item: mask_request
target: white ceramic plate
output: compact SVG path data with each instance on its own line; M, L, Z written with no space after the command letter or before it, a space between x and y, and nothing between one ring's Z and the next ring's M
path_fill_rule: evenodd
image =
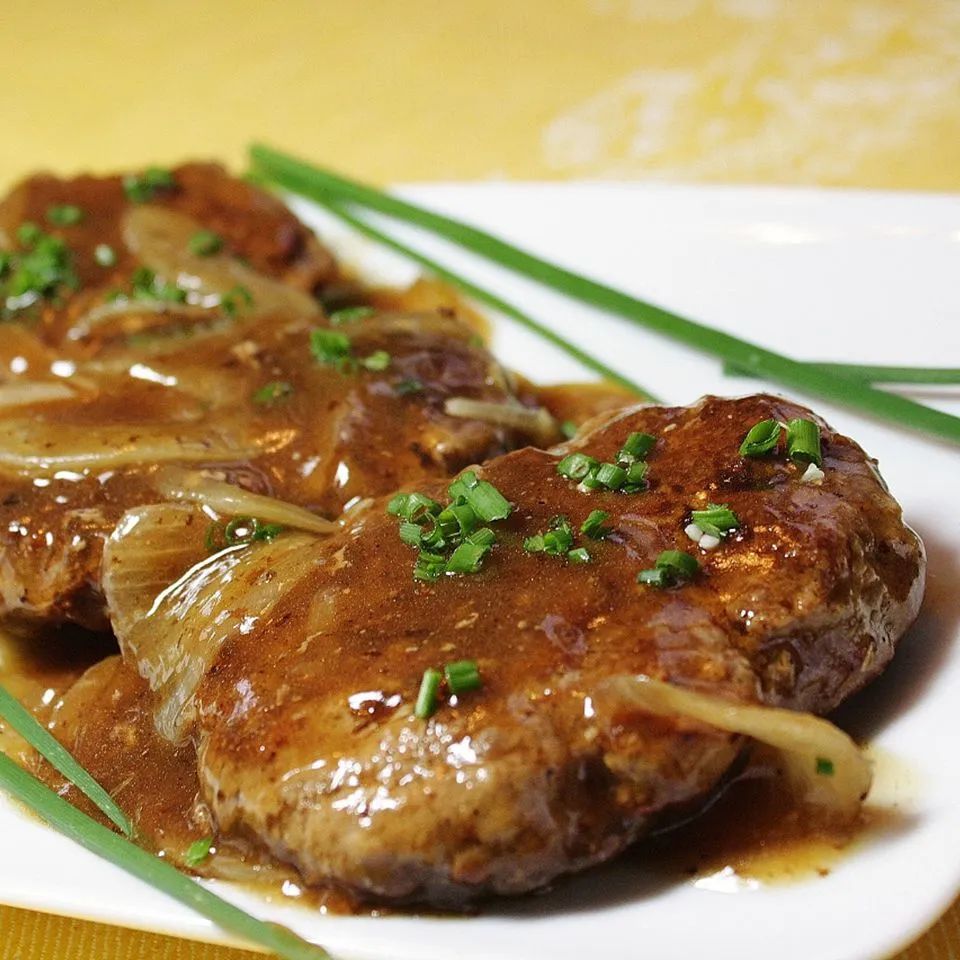
M913 939L945 909L960 887L960 525L958 518L958 451L812 400L812 405L876 456L894 493L928 546L930 577L924 610L889 672L844 715L855 731L868 735L895 764L882 766L876 801L898 806L901 826L845 858L826 878L757 889L726 873L698 882L668 882L625 862L589 872L544 896L498 904L471 918L331 917L261 900L220 883L213 886L254 913L286 923L340 957L439 960L617 957L676 960L704 957L744 960L856 960L886 955ZM905 364L960 364L960 200L954 197L728 188L615 185L426 185L405 191L416 200L478 222L531 249L689 315L802 358ZM213 926L31 820L0 799L0 901L200 939L222 939ZM705 392L740 394L760 386L722 376L717 363L548 293L419 236L417 242L628 372L670 403L689 403ZM506 363L541 381L584 378L575 363L505 321L497 326L495 350ZM409 279L411 268L327 225L314 211L300 207L356 263L392 280ZM926 399L960 414L960 392L927 392Z

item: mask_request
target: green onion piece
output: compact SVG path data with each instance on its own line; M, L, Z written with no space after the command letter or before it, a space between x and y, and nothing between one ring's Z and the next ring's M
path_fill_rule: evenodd
M543 552L552 555L561 555L566 553L573 547L574 534L569 520L563 516L557 516L551 519L549 530L543 534Z
M118 259L115 250L107 244L102 243L95 246L94 253L94 259L97 264L102 267L108 268L116 265Z
M208 836L197 840L190 844L185 853L183 859L186 866L193 869L209 857L213 843L213 836Z
M590 538L597 540L603 539L611 532L611 528L604 523L610 518L607 512L600 510L593 510L580 526L580 532Z
M595 477L596 481L603 486L612 491L619 490L627 480L627 471L618 465L610 463L602 463L596 472Z
M345 334L335 331L324 329L313 329L310 334L310 345L311 353L318 362L326 364L335 364L340 360L351 355L351 341Z
M638 460L644 460L656 444L656 438L648 433L635 432L630 434L617 455L618 462L628 464Z
M523 542L523 549L528 552L535 553L544 552L545 545L544 534L538 534L525 538Z
M261 542L270 541L276 538L285 528L283 525L278 523L264 524L259 521L255 521L255 529L251 539L257 542Z
M415 580L428 581L435 581L441 577L446 570L446 561L442 555L425 550L421 550L415 563L413 575Z
M17 229L16 234L18 242L23 246L30 247L34 246L43 236L43 232L37 224L31 221L25 221L20 224Z
M834 776L835 768L833 761L827 758L817 757L816 760L815 770L818 775L829 776Z
M819 370L872 384L882 383L891 384L942 385L953 385L960 384L960 368L903 366L825 362L808 362L807 366L813 366ZM726 362L722 365L724 375L753 376L750 372L743 370L736 365Z
M496 541L496 535L493 530L488 527L481 527L468 535L465 539L471 543L482 546L492 546Z
M456 502L466 502L471 506L479 518L487 523L508 518L513 508L499 490L487 481L478 480L473 471L465 471L448 488L449 495Z
M730 532L740 527L739 517L726 505L721 505L710 503L706 510L696 510L691 512L691 521L706 534L722 539Z
M289 399L294 394L294 388L289 382L281 381L273 381L257 389L252 395L252 400L257 406L266 407L272 407Z
M356 219L343 214L342 203L357 204L425 228L510 269L590 305L621 316L636 325L739 366L781 384L945 439L960 444L960 418L834 373L822 371L715 328L693 321L559 266L512 245L487 232L303 162L262 145L252 145L250 154L258 173L289 190L318 200L347 222L356 223ZM370 229L365 232L391 245L390 239Z
M579 564L585 564L590 562L591 558L589 553L585 547L579 547L568 551L567 556L568 560L572 563Z
M695 557L683 551L675 550L662 551L656 560L654 568L641 571L637 577L638 582L661 587L673 585L693 578L699 572L700 566Z
M463 660L445 664L444 671L448 688L452 694L458 695L481 688L482 681L476 661L472 660Z
M560 429L563 436L567 439L572 439L576 434L578 429L577 424L567 419L560 424Z
M204 540L206 549L210 552L216 552L222 549L227 545L224 539L224 526L222 523L214 522L208 526Z
M466 541L457 546L446 563L446 572L452 574L467 574L479 572L484 558L490 550L489 546L476 544Z
M229 317L234 317L240 312L241 308L248 308L253 305L254 299L250 290L243 286L238 285L232 288L220 297L220 306Z
M480 519L470 503L453 503L438 514L437 520L446 533L465 537L479 526Z
M423 392L424 387L421 381L415 378L405 378L393 384L393 392L398 396L404 396L411 395Z
M70 226L78 224L84 219L84 213L80 207L72 204L61 204L49 207L46 212L46 217L49 222L57 226Z
M399 534L401 541L416 548L420 548L423 537L423 528L418 524L407 521L403 521L399 527Z
M774 450L778 445L781 427L780 423L773 419L768 419L759 422L750 428L739 449L740 457L757 457L762 456Z
M639 460L627 466L627 477L620 490L625 493L635 493L640 492L646 489L648 484L646 479L649 467L646 461Z
M456 502L465 502L467 492L477 486L479 481L474 471L468 470L462 473L448 488L448 495Z
M10 269L14 261L14 257L12 252L0 250L0 279L6 276Z
M790 420L787 426L787 451L790 458L796 462L805 463L814 463L818 467L822 466L822 459L820 429L816 423L808 419L798 418Z
M257 520L247 516L240 516L232 519L227 523L224 532L224 540L229 547L249 543L257 532Z
M105 789L94 779L72 755L25 707L2 686L0 686L0 717L48 762L76 787L128 837L133 836L133 826L127 817Z
M223 240L221 236L214 232L209 230L199 230L192 235L189 239L188 244L189 251L196 256L205 257L218 253L223 248Z
M367 357L360 360L361 366L370 371L380 372L387 369L391 362L391 356L386 350L376 350Z
M331 325L337 326L356 322L369 317L375 315L376 310L368 306L355 306L337 310L331 313L328 318Z
M423 674L413 714L419 719L428 719L436 711L438 704L438 697L442 676L439 670L432 668L427 668Z
M417 492L399 494L393 497L388 504L387 512L391 514L413 522L420 522L427 517L436 515L441 512L441 505L429 497Z
M595 458L579 452L575 452L566 456L559 461L556 468L558 474L574 481L581 481L589 475L592 470L600 464Z
M122 182L124 191L128 199L135 203L143 203L151 201L159 191L172 189L176 184L171 171L158 167L150 167L142 174L131 174L124 177Z
M68 803L5 755L0 754L0 785L56 830L116 866L197 912L227 932L270 950L286 960L331 960L330 955L320 947L311 945L280 925L261 921L217 896L170 864L115 833Z

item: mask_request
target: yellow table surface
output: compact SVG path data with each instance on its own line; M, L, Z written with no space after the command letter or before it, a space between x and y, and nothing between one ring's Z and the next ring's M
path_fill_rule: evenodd
M286 0L128 1L0 0L0 188L38 167L58 171L107 170L198 156L220 158L240 170L247 142L257 137L374 181L501 178L552 179L602 177L960 191L960 4L952 0L405 0ZM135 960L244 957L235 951L0 907L0 960ZM929 960L960 955L960 909L956 907L903 958Z

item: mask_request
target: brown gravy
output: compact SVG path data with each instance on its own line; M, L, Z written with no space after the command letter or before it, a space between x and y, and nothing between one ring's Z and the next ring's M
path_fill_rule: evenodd
M192 842L215 834L209 811L199 798L195 754L190 743L176 748L155 734L146 685L110 656L112 641L60 630L39 643L0 633L0 681L50 726L135 821L141 843L188 870L183 859ZM757 749L714 797L708 808L669 824L625 854L627 862L670 879L725 890L801 881L828 874L847 852L896 825L893 811L868 804L855 824L837 824L796 801L783 786L772 758ZM293 868L276 860L242 837L216 837L209 857L191 869L198 875L226 879L252 886L269 902L295 902L323 913L384 913L335 888L308 887ZM90 814L101 815L45 764L38 763L20 739L0 722L0 750L29 763L48 783ZM76 698L87 707L78 717L66 691L83 675L83 684L98 683L111 693L100 698ZM892 760L875 756L880 780Z

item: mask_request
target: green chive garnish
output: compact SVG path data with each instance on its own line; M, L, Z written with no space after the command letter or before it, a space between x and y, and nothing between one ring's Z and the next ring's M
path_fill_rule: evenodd
M805 463L813 463L818 467L822 466L822 459L820 429L816 423L807 419L798 418L790 420L787 426L787 451L790 458L796 462Z
M774 450L778 445L781 427L780 423L773 419L768 419L759 422L750 428L739 449L740 457L760 457Z
M195 911L226 931L272 951L287 960L332 960L322 948L311 945L280 925L261 921L217 896L168 863L107 828L68 803L5 755L0 754L0 785L55 829L97 855Z
M612 491L619 490L627 480L627 471L620 466L610 463L602 463L596 472L595 477L597 483Z
M253 295L246 287L237 285L222 295L220 302L220 306L226 315L233 318L243 309L251 307L254 301Z
M326 329L313 329L310 334L310 345L311 353L318 362L328 365L333 365L350 356L351 350L351 343L349 337L342 333Z
M446 664L443 671L451 694L458 695L481 688L482 681L476 661L472 660L463 660Z
M16 699L4 687L0 686L0 717L46 760L68 780L73 784L128 837L133 836L133 826L127 817L107 792L79 763L65 747Z
M61 204L49 207L46 212L46 217L49 222L57 226L65 227L79 224L84 218L84 213L80 207L72 204Z
M815 769L818 775L829 776L834 775L835 769L833 761L827 758L817 757Z
M678 550L668 550L662 552L656 559L654 568L641 571L637 577L638 582L659 587L674 585L691 579L698 573L700 566L696 558L689 554Z
M366 369L372 371L379 372L387 369L391 362L391 356L386 350L377 350L365 358L360 360L360 365Z
M337 310L331 313L328 318L330 324L335 326L358 322L376 314L376 310L368 306L355 306Z
M571 563L580 564L589 563L591 559L590 555L586 548L582 547L578 547L570 550L567 554L567 558Z
M209 230L201 230L194 233L190 238L188 242L188 246L190 253L200 257L206 257L219 253L223 246L223 240L221 236L214 232Z
M175 185L175 181L171 171L158 167L152 167L140 174L131 174L123 177L123 188L128 199L135 203L145 203L153 199L159 191L172 189Z
M414 579L431 582L439 579L446 571L446 561L443 555L422 549L417 558L414 568Z
M43 232L36 223L29 221L25 221L18 226L16 234L18 242L23 246L28 247L32 247L43 236Z
M213 837L209 836L197 840L190 844L184 855L184 862L187 867L194 868L209 857L213 843Z
M438 704L438 697L442 676L439 670L432 668L427 668L423 674L413 714L419 719L428 719L436 711Z
M562 435L567 439L572 439L576 434L578 429L577 424L569 420L561 422L560 428Z
M691 521L704 533L722 540L730 532L739 528L740 522L735 513L726 505L721 505L710 503L706 510L696 510L691 512Z
M273 381L257 389L252 395L252 401L258 406L267 408L272 407L289 399L294 394L294 388L289 382L281 381Z
M114 249L107 244L102 243L95 246L94 253L94 260L99 266L107 268L114 266L117 262L117 255Z
M656 438L650 434L635 432L630 434L617 455L617 461L622 464L629 464L639 460L644 460L656 444Z
M611 532L611 528L605 524L609 517L609 513L599 510L594 510L588 516L581 525L580 532L589 538L598 540L603 539Z
M478 479L473 471L465 471L448 487L448 492L453 501L468 503L482 520L487 523L508 518L513 508L503 495L489 482Z
M559 461L556 468L558 474L574 481L582 481L599 463L595 458L579 452L575 452L566 456Z
M479 571L485 556L490 550L490 546L477 544L466 541L458 545L446 563L446 572L450 574L471 574Z

